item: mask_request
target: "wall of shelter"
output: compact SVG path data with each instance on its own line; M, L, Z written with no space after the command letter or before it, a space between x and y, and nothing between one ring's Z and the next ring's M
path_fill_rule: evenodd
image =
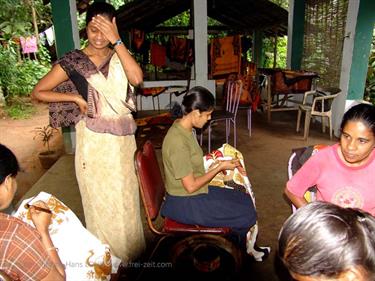
M340 78L343 44L345 37L345 32L346 18L348 6L348 0L305 0L305 15L304 46L302 60L302 69L317 72L320 76L319 85L334 87L338 87Z

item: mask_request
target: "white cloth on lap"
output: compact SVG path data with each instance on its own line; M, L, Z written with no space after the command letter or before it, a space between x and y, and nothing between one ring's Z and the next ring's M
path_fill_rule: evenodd
M64 204L52 195L41 191L30 203L31 198L24 200L15 214L16 217L33 226L28 209L24 208L26 203L32 204L37 201L45 201L52 213L52 218L49 230L54 246L58 248L58 253L61 260L65 266L66 278L67 281L86 280L110 280L111 273L116 273L120 263L120 259L112 255L110 251L109 246L103 243L88 231L82 224L75 214Z

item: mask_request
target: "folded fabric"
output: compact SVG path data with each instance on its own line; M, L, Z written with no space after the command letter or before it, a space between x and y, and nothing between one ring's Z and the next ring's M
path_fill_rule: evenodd
M59 249L58 253L61 260L65 266L66 278L67 281L86 280L110 280L111 273L116 273L120 264L120 259L111 254L109 246L103 243L88 231L82 224L75 214L64 204L54 196L45 192L41 192L31 200L30 198L23 201L15 214L16 217L33 226L28 209L24 208L26 203L32 204L33 202L42 201L46 203L52 212L52 220L48 230L55 247Z
M223 144L220 148L211 152L204 156L204 165L206 172L214 167L221 160L227 160L238 159L242 166L233 170L228 170L218 173L211 181L209 185L218 187L219 188L224 188L235 189L248 194L252 199L255 208L255 198L250 181L246 173L243 156L240 151L228 144ZM271 250L270 247L256 247L256 241L258 233L258 226L257 221L250 229L247 234L246 241L246 247L247 253L253 256L256 261L261 261L266 258Z
M250 181L246 174L246 170L242 153L235 148L230 145L225 143L219 148L209 153L204 156L204 166L206 171L212 169L221 160L227 160L236 159L240 160L242 172L237 168L233 170L226 170L228 171L218 173L210 182L209 185L214 186L232 189L236 189L243 192L248 193L252 198L255 207L255 199Z

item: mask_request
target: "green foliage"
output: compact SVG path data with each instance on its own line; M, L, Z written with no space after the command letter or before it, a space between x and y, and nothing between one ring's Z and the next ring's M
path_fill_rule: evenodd
M44 5L42 0L27 0L0 0L0 27L1 41L7 41L14 37L24 36L29 35L34 33L32 24L32 20L31 5L33 5L36 10L38 25L41 27L45 27L51 25L51 16L50 5Z
M111 4L117 9L122 6L128 3L134 1L132 0L109 0L111 1L107 1Z
M8 104L6 108L5 107L5 111L9 117L16 120L21 119L27 119L31 117L35 112L35 109L33 105L29 102L22 99L17 98L13 98L15 99L8 100L7 104Z
M372 41L372 44L369 59L368 70L366 79L365 94L364 96L365 100L369 101L375 104L375 29L374 29Z
M26 96L30 94L33 88L40 79L48 72L49 68L48 64L49 62L49 55L46 50L41 47L40 55L41 59L40 61L26 59L23 61L18 59L17 47L11 43L6 47L0 46L0 70L1 68L0 77L1 85L6 98L17 96Z
M189 26L190 16L190 12L191 11L187 10L178 15L177 15L174 17L169 19L162 23L163 26Z
M8 100L17 96L28 96L35 85L43 75L45 75L50 68L50 56L45 46L39 45L38 52L38 60L33 60L27 59L21 60L20 53L20 47L16 42L20 36L27 36L35 33L31 24L32 20L31 5L34 6L37 16L38 25L43 28L51 24L50 6L43 4L42 0L0 0L1 9L0 10L0 67L0 84L8 104ZM18 110L24 106L16 106L10 110L11 114L18 116Z
M47 152L49 153L51 152L50 147L50 141L56 131L59 131L49 125L47 125L42 127L37 127L33 130L35 134L34 139L38 138L39 139L42 141L44 146L47 146Z
M277 45L276 68L286 68L287 45L287 36L283 36L285 37L278 37L277 41ZM264 62L263 66L267 68L273 68L274 56L274 38L270 37L272 38L264 38L263 40Z

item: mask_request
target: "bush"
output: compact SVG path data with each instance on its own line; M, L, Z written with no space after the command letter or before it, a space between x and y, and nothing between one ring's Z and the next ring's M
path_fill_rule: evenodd
M43 55L40 61L33 60L29 59L21 60L18 59L17 48L14 44L10 43L9 45L5 46L0 45L0 81L6 99L18 96L28 96L36 84L49 70L49 58L48 54L43 54L44 51L42 46L41 51Z

